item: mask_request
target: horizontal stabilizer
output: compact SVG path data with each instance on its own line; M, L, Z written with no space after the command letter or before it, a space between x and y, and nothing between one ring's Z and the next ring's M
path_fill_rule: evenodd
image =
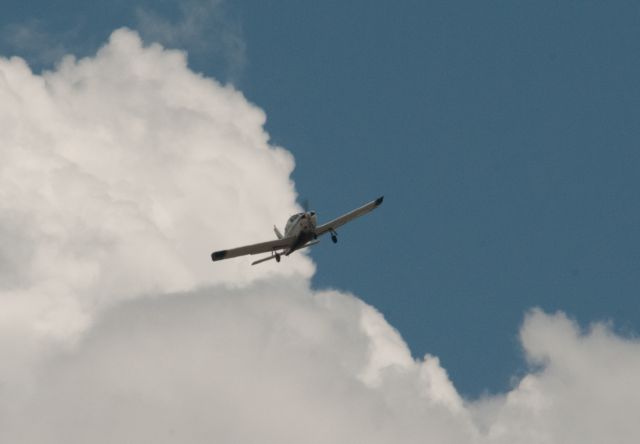
M321 241L319 240L315 240L308 243L301 247L300 248L300 249L305 248L318 244Z
M267 257L266 257L253 262L252 263L251 265L256 265L267 261L273 259L277 258L277 256L276 255L272 255ZM317 244L321 241L315 240L310 242L299 248L298 249L306 248Z
M251 265L256 265L265 262L269 260L277 258L275 257L277 256L272 255L253 262L252 263Z

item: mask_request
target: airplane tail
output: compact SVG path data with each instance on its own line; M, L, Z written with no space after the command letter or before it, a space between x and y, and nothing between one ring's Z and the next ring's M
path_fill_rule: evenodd
M274 224L274 231L278 239L283 239L283 236L276 226Z

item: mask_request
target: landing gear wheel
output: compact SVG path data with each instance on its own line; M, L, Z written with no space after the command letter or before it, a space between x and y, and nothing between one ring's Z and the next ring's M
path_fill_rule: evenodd
M280 254L275 254L276 261L279 263L281 259Z
M336 235L332 235L331 238L333 243L336 244L338 240Z

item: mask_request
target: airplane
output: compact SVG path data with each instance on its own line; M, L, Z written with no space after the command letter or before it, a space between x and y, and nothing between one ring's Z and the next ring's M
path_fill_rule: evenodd
M227 250L216 251L211 254L212 262L236 257L271 252L271 255L253 262L252 266L273 259L280 263L281 255L288 256L295 251L319 243L318 237L330 232L333 244L337 243L337 228L373 210L382 204L384 196L380 197L331 221L321 225L317 225L316 211L306 211L292 215L286 223L284 236L274 224L274 229L277 239Z

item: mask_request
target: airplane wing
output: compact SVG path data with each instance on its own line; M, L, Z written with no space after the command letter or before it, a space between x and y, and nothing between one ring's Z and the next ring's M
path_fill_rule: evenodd
M217 251L211 254L212 261L215 261L232 258L245 255L250 255L279 250L290 247L296 239L294 235L286 238L260 243L250 245L227 250L223 250Z
M383 203L383 195L375 200L341 216L329 222L316 227L316 235L320 236L320 235L324 234L329 231L334 230L350 221L367 213L373 210Z

